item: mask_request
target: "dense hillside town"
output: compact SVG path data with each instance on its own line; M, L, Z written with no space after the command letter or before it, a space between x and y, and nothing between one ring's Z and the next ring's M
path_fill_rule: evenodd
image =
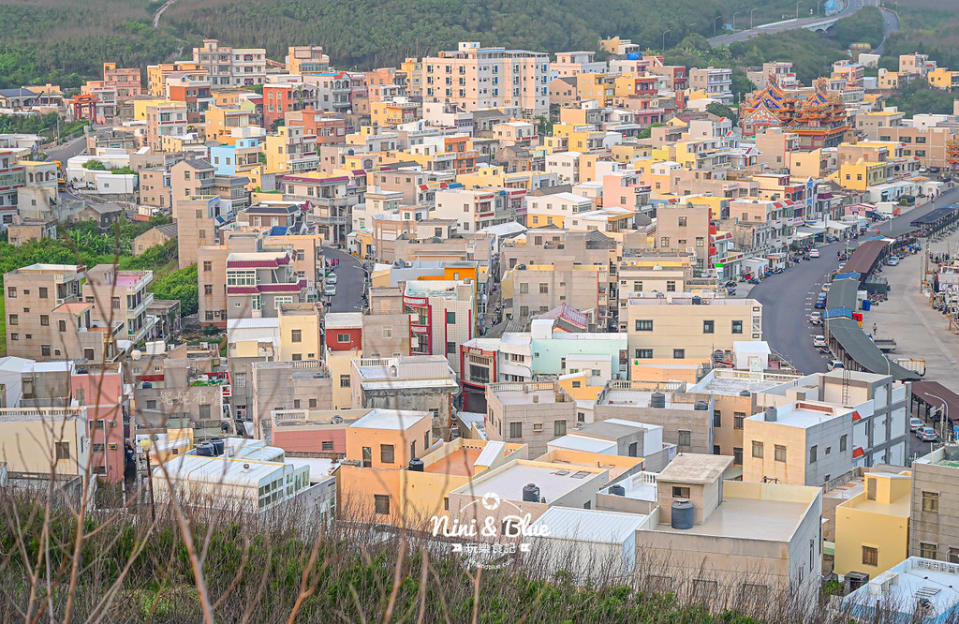
M950 114L901 111L888 100L918 85L948 98L959 89L959 74L922 53L901 54L896 71L878 66L881 55L860 44L822 76L803 83L788 57L750 67L746 93L735 92L732 68L675 65L644 45L614 35L591 49L548 53L470 41L369 71L346 71L318 44L290 45L283 58L209 38L177 60L139 68L104 62L101 77L73 90L57 83L0 89L0 116L19 131L0 134L0 204L3 343L0 347L0 571L13 580L0 612L63 622L78 617L116 621L214 621L267 593L288 593L283 621L314 621L340 603L342 621L410 619L478 622L477 609L555 608L529 621L649 621L554 606L581 591L633 591L617 608L694 609L686 621L706 621L725 610L759 621L953 621L959 608L959 372L959 99ZM482 573L565 587L482 606ZM472 578L447 606L428 570L430 557ZM162 538L172 554L168 578L141 586L128 569L162 568L169 555L140 550ZM103 571L82 553L113 530L119 547ZM349 556L379 571L312 573ZM273 570L273 557L293 567L248 582L243 569ZM356 588L384 584L382 605ZM499 611L497 621L521 621L523 612ZM264 563L261 539L279 536ZM392 543L382 561L365 553Z

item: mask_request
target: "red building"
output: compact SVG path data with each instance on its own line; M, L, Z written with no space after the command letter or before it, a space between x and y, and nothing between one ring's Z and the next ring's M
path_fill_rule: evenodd
M290 111L285 112L286 125L292 127L302 127L305 135L316 136L316 145L331 144L339 144L344 143L347 132L347 123L345 119L338 117L331 113L323 111L319 111L311 107L302 110Z
M316 88L313 84L295 83L293 84L265 84L263 88L263 111L264 127L271 130L277 121L285 118L285 113L305 110L309 106L316 105Z

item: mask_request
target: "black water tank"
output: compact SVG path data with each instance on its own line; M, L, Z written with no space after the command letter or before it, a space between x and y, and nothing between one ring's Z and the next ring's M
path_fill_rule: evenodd
M693 296L691 302L692 305L701 305L702 303L702 298L699 296Z
M223 439L218 437L214 437L208 442L214 446L214 452L217 457L223 454L225 449L225 443Z
M424 463L421 459L417 458L412 458L409 463L408 468L409 471L424 472L425 467Z
M196 445L196 449L197 455L202 456L211 457L216 455L215 449L214 445L210 442L202 442Z
M652 392L650 399L650 407L655 408L665 408L666 404L666 395L661 392Z
M540 488L534 484L531 483L524 486L522 492L522 500L525 502L540 502Z
M708 402L704 400L699 400L695 402L694 407L695 410L700 410L700 411L709 409L708 408Z
M621 496L625 496L625 488L621 485L613 485L609 487L608 492L610 495Z
M671 507L671 525L673 529L684 530L692 528L694 523L694 505L687 499L675 499Z

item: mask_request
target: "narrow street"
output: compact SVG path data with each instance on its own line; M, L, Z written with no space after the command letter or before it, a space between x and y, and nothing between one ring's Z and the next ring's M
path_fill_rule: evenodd
M362 261L348 253L331 247L324 247L324 254L328 262L332 260L338 260L339 264L334 271L337 276L336 295L331 299L321 295L321 299L331 312L364 312L363 298L366 292L366 273L362 265Z

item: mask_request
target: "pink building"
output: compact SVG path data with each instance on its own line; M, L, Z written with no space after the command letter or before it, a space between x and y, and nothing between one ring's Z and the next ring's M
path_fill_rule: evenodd
M122 482L125 468L125 441L132 438L124 414L127 400L124 395L122 373L118 370L91 370L88 373L79 368L71 377L71 395L80 405L86 407L90 431L89 435L91 442L91 472L114 484Z
M108 87L112 87L116 89L117 98L121 100L130 99L142 94L141 79L141 72L139 68L118 68L116 63L107 62L103 64L103 86Z

